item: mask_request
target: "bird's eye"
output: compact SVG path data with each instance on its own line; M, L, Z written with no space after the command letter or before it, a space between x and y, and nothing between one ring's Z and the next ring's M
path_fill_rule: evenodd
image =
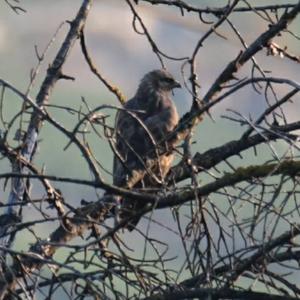
M173 83L175 81L171 78L165 78L165 81L169 83Z

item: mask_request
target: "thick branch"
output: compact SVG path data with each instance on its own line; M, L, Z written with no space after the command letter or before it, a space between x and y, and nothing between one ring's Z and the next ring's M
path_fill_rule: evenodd
M288 24L294 20L298 14L300 10L300 1L288 12L284 13L278 22L270 27L270 28L259 36L245 51L240 53L237 58L228 64L227 66L219 76L206 94L203 99L204 102L208 102L212 99L214 95L222 89L222 85L233 78L233 74L237 72L248 60L263 48L269 45L270 40L279 34L279 33L287 28Z
M96 202L79 209L74 217L66 219L64 223L53 232L47 241L35 243L29 251L48 258L54 254L58 246L68 242L75 237L80 236L93 225L94 222L101 223L110 216L110 211L115 205L110 196L106 196ZM204 185L196 190L197 196L205 196L227 186L232 186L240 182L272 175L284 174L292 177L300 173L300 161L286 161L279 165L276 164L253 166L245 168L240 168L234 173L224 175L223 177L211 183ZM187 189L180 192L171 193L167 198L159 198L149 195L148 200L155 204L158 209L182 204L195 198L195 190ZM18 276L22 276L20 270L23 269L30 273L34 270L42 267L41 263L31 259L27 259L15 264L7 274L4 274L0 283L2 289L14 284ZM300 234L298 227L294 227L292 231L287 233L268 243L264 248L270 251L282 243L288 241L290 237ZM240 266L236 268L236 272L243 270L251 263L248 260L243 268ZM142 213L144 214L152 210L152 207L148 207ZM256 255L257 259L263 253L259 250ZM11 270L14 270L14 276L11 276Z
M209 7L203 8L190 5L183 1L158 0L142 0L142 1L150 3L153 5L159 5L159 4L172 6L180 8L181 10L183 9L187 11L188 12L195 12L203 14L208 14L219 15L217 16L224 14L224 13L228 7L227 6L223 7ZM292 8L296 5L291 3L290 3L286 3L284 4L280 4L266 5L260 6L242 7L238 7L233 10L233 12L244 12L263 11L263 12L268 10L273 11L281 9L287 9Z
M251 180L254 178L258 178L282 174L292 177L296 176L300 171L300 161L284 161L278 165L278 163L262 165L249 166L244 168L240 167L233 173L229 173L211 183L205 185L195 190L193 189L186 189L180 192L171 195L159 200L156 208L164 208L183 204L195 198L195 193L197 193L199 197L208 195L221 189L225 187L232 186L238 183L245 181Z
M36 101L37 106L42 109L44 105L48 103L50 96L55 85L62 75L62 67L68 55L80 33L85 23L91 5L93 1L91 0L84 0L75 19L70 24L70 29L52 64L47 70L47 74L42 84L37 96ZM32 115L29 125L26 132L26 138L22 146L21 154L24 159L30 162L33 158L36 147L39 132L43 123L43 119L41 114L35 110ZM12 188L9 196L8 203L13 205L8 206L8 214L16 214L18 213L13 204L23 199L23 197L25 190L25 185L21 179L14 179L12 183ZM26 171L23 166L16 162L13 166L13 171L22 173ZM1 300L6 293L6 285L1 287L0 295L1 293ZM1 228L0 235L1 237L10 228ZM6 238L1 240L2 245L7 245L9 239Z
M82 5L75 19L71 24L70 29L51 66L48 68L46 77L42 84L36 99L36 104L41 108L48 103L51 94L55 84L62 74L62 67L82 28L83 27L92 2L92 0L84 0ZM40 129L43 123L43 118L36 110L32 115L26 134L26 138L22 146L21 154L26 160L31 161L33 157ZM25 187L22 180L17 179L12 182L12 190L9 196L8 203L12 204L23 198ZM16 163L13 167L13 171L18 172L23 172L23 167ZM13 209L13 205L9 207L8 214L14 214L18 213Z
M182 117L176 130L177 138L179 140L183 140L189 130L199 123L201 120L201 115L211 107L209 103L223 88L226 83L234 78L234 74L248 61L258 52L265 47L268 47L270 41L282 31L286 29L289 23L293 21L296 17L300 10L300 1L288 12L284 13L277 23L269 27L269 29L260 35L245 51L241 51L235 59L229 63L221 73L203 98L204 106L193 106L190 112L187 113Z
M257 266L262 266L260 265L266 266L267 264L284 262L285 261L289 261L293 260L298 261L300 260L300 251L293 251L289 248L287 248L287 251L274 254L270 254L266 255L261 259L255 262L256 267ZM190 288L198 286L202 284L206 284L208 279L206 273L202 273L191 278L184 280L179 284L185 288ZM232 264L225 264L219 267L215 267L212 272L216 276L223 274L232 270ZM234 253L231 255L234 256ZM251 260L251 258L248 259Z
M283 296L260 292L230 289L220 289L198 288L193 288L195 289L190 289L178 291L169 292L162 295L161 294L157 295L150 296L142 300L158 300L189 299L243 299L254 300L258 299L263 300L293 300L298 299L297 297Z
M208 150L202 154L198 153L195 154L191 163L198 171L210 169L226 159L235 155L240 155L241 152L250 148L266 142L272 141L280 138L279 133L285 133L300 129L300 122L296 122L286 125L273 127L272 130L276 131L273 133L264 132L261 134L256 134L245 139L234 140L227 143L219 147L214 148ZM172 168L171 172L169 173L169 177L168 181L172 182L173 181L178 182L183 180L189 178L190 174L190 166L187 165L186 162L182 162L176 166Z

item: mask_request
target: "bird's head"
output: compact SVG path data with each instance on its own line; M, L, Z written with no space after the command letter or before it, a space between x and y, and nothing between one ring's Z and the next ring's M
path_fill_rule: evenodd
M181 86L179 82L175 80L173 76L170 73L164 69L159 69L161 70L154 70L146 74L143 78L141 82L141 86L146 85L144 86L150 87L155 90L158 91L170 91L175 88L180 88Z

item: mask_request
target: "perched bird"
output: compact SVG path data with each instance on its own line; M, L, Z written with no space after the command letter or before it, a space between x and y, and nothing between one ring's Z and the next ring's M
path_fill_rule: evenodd
M178 123L179 117L175 106L171 98L171 91L175 88L181 87L169 72L164 69L152 71L146 74L141 81L134 97L125 103L124 110L119 111L116 117L115 134L115 153L113 167L113 181L114 185L128 188L146 188L158 186L170 169L174 157L171 151L170 146L165 140L166 136L171 133ZM132 217L127 227L131 231L139 221L139 217L134 218L135 214L148 204L141 201L125 199L120 199L121 204L120 219Z

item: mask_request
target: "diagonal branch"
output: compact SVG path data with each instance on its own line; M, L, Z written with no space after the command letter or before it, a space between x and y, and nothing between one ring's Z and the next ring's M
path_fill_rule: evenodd
M162 295L162 294L155 295L144 298L143 300L169 300L176 299L180 300L189 299L237 299L237 300L241 299L254 300L258 299L263 300L295 300L299 297L293 297L285 295L284 296L261 292L250 291L244 290L229 289L205 288L192 288L190 289L168 292Z
M188 188L176 193L173 193L166 197L158 200L157 208L163 208L170 207L183 204L194 199L196 193L199 197L206 196L228 186L233 186L241 182L251 180L254 178L258 178L277 175L280 174L289 175L287 176L294 177L300 173L300 161L287 160L279 164L278 163L262 165L256 165L245 167L246 168L241 167L237 169L234 173L230 173L226 174L222 177L212 182L200 187L195 190Z
M108 89L111 92L116 96L121 105L123 106L126 101L125 97L122 93L118 87L110 83L108 79L107 79L99 72L92 59L88 51L86 46L84 30L82 29L80 36L80 42L82 51L86 61L90 68L90 69L96 76Z
M219 7L207 7L203 8L194 6L187 3L181 0L177 1L163 0L142 0L143 2L147 2L152 4L153 5L167 5L177 7L182 10L184 9L185 11L190 12L195 12L201 14L211 14L219 16L224 14L224 13L228 7L229 6ZM238 7L233 10L233 12L240 12L265 11L269 10L271 11L275 11L281 9L287 9L292 8L296 5L292 3L286 3L284 4L277 4L257 6L245 7Z
M195 198L195 192L199 197L205 196L227 186L232 186L238 183L252 179L281 174L287 175L293 177L300 173L300 161L285 161L280 164L275 164L251 166L237 169L234 173L227 174L211 183L205 185L196 189L196 191L190 189L186 189L179 192L175 192L166 197L157 197L148 193L148 200L158 209L180 205L192 200ZM87 205L77 210L76 214L71 218L66 218L63 225L60 226L52 233L47 241L39 241L30 248L30 252L46 258L51 258L60 245L64 244L76 237L83 235L86 231L92 227L95 222L102 223L111 216L111 210L115 205L110 196L105 196L96 202ZM0 283L0 290L2 293L10 287L14 286L19 276L22 276L22 270L26 270L27 274L42 267L42 262L30 258L26 258L14 264L9 271L3 274ZM281 243L286 243L290 238L300 234L300 228L295 226L291 232L288 232L271 241L255 254L255 258L258 259L266 249L270 251L276 247ZM236 267L236 272L237 276L248 267L251 262L247 261L245 263ZM145 214L149 212L154 208L150 205L138 214ZM125 222L122 226L118 226L118 228L126 226ZM105 237L101 237L98 241L102 240Z
M62 76L62 67L80 32L85 23L92 1L93 0L84 0L82 5L75 19L71 22L69 31L51 66L47 69L47 74L42 84L36 99L36 105L41 109L49 102L49 98L56 83ZM33 113L27 130L26 137L22 146L21 154L24 159L28 161L32 161L35 151L39 132L43 124L43 117L36 111ZM17 178L12 181L12 189L9 196L8 203L13 204L23 198L25 187L23 181ZM24 173L24 167L17 162L13 166L13 172ZM18 214L13 205L8 208L7 214ZM0 236L5 232L0 231ZM5 246L7 241L2 241Z
M210 108L209 102L223 89L226 83L234 78L234 74L239 71L242 66L246 63L257 53L265 47L269 47L268 46L271 40L275 37L282 31L286 29L289 24L294 20L300 11L300 1L297 2L290 11L286 11L281 17L278 22L271 26L254 41L249 46L245 51L241 51L234 60L229 63L221 73L207 92L203 98L204 106L193 106L191 110L182 117L173 136L177 134L177 139L182 140L187 134L186 132L198 124L201 120L201 115Z
M203 100L205 103L211 100L222 88L225 83L233 78L233 74L237 72L248 60L263 48L268 46L271 39L278 35L279 33L287 28L288 24L292 22L296 17L300 11L300 0L290 11L283 14L278 22L270 27L270 28L259 36L245 51L240 53L235 60L229 63L216 80L204 97Z
M41 110L44 105L48 103L53 90L56 83L59 79L63 78L62 67L66 60L69 53L76 41L84 25L92 4L93 0L83 0L82 4L75 19L70 24L70 29L52 64L48 69L47 73L36 98L36 104ZM29 162L32 161L37 144L38 136L43 123L43 117L39 112L35 110L32 115L26 132L26 136L20 151L22 157ZM22 200L25 192L25 185L22 179L18 178L12 179L12 188L8 200L8 204L7 215L15 216L19 213L14 204ZM12 165L13 172L24 173L26 170L23 165L17 161ZM8 246L9 248L12 242L13 236L8 236L1 239L0 243L4 246ZM10 229L7 227L1 227L0 232L0 237L4 235ZM7 293L5 287L1 291L1 297Z
M300 129L300 121L289 124L280 126L272 128L276 133L266 132L262 134L255 134L255 135L237 140L230 141L225 144L221 146L210 149L203 153L202 154L198 153L195 154L191 163L199 172L209 169L213 167L232 156L238 155L242 152L250 148L266 142L273 141L280 138L279 134L291 132ZM171 169L168 180L170 182L174 181L178 182L183 180L189 178L190 174L190 166L187 165L186 162L183 161Z

